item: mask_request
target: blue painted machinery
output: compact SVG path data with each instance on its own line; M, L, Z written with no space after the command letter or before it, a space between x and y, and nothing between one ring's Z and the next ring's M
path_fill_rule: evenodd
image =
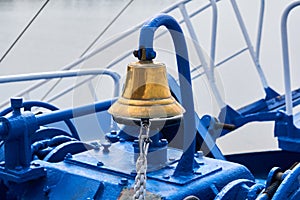
M173 95L181 104L186 112L177 120L164 119L162 129L148 129L149 137L144 141L137 137L140 127L136 119L131 119L133 124L127 124L119 131L114 130L106 134L107 140L103 142L95 141L85 142L81 141L75 127L70 119L94 113L106 112L117 99L113 99L72 109L60 110L54 106L44 102L35 101L25 102L20 98L11 98L11 107L1 112L0 125L1 152L0 157L2 161L0 165L0 199L133 199L137 183L144 182L144 192L137 199L183 199L187 200L198 199L204 200L215 199L242 199L279 200L288 199L295 200L300 199L300 184L299 143L298 129L293 126L292 115L271 108L271 102L275 102L277 108L284 104L278 96L267 95L266 99L257 102L239 111L235 111L227 106L225 121L209 116L205 116L200 119L194 110L193 96L187 50L183 34L179 25L173 18L162 13L146 23L141 29L139 50L135 51L134 55L143 63L149 63L157 56L153 48L153 36L158 27L165 26L170 32L174 42L179 75L179 85L169 76L169 84ZM276 135L279 139L280 147L284 150L280 151L233 155L224 157L216 145L207 139L208 134L220 128L224 128L223 135L251 121L264 121L271 120L276 121ZM141 143L147 146L146 152L147 158L145 175L143 180L135 178L139 172L135 168L142 150ZM68 131L45 125L63 120L70 130ZM33 106L41 107L51 110L50 113L34 115L30 110ZM154 118L141 119L142 122L155 123ZM299 2L291 5L287 10L284 18L292 8L300 4ZM198 149L202 142L208 150ZM289 99L299 99L296 94ZM172 140L177 137L176 145Z

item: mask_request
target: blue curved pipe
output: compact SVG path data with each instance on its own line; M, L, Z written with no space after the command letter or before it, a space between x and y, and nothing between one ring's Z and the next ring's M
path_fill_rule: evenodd
M176 20L172 17L168 15L164 14L159 14L144 24L140 31L139 50L136 56L141 60L150 60L154 59L156 54L153 48L153 44L154 34L157 29L161 26L165 26L171 34L173 41L176 53L177 67L178 67L181 98L181 103L186 111L183 115L184 131L184 143L183 148L184 152L178 164L174 175L184 175L193 173L194 163L195 141L196 128L195 124L193 96L191 78L188 55L186 42L181 28Z

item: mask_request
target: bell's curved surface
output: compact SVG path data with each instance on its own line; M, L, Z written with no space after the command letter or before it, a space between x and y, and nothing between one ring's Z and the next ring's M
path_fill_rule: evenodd
M130 63L127 68L127 75L125 84L122 95L110 108L108 111L114 118L117 122L121 123L127 120L138 120L144 118L158 120L169 118L177 118L181 117L185 110L172 96L168 85L166 67L163 63L154 63L151 61L140 61L138 62Z

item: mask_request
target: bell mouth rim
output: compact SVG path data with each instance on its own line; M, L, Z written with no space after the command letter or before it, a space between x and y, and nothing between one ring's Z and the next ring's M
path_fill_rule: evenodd
M170 117L152 118L143 118L125 117L113 115L113 120L119 124L128 125L136 125L140 126L141 125L141 121L147 119L151 124L150 128L151 127L153 127L155 128L159 126L171 124L175 123L183 119L183 114L181 114L174 116Z
M124 105L133 106L160 106L172 104L176 102L176 101L173 96L169 96L169 97L162 99L130 99L123 97L119 97L118 102L119 103Z

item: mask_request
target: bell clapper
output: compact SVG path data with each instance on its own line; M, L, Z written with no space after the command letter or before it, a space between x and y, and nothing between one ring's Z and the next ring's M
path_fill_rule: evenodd
M136 170L137 174L135 178L134 193L133 199L145 199L146 195L146 184L147 176L146 178L147 166L147 155L149 147L151 140L149 136L149 132L151 123L148 119L141 119L140 129L139 138L138 136L139 142L139 150L140 148L139 156L136 162Z

